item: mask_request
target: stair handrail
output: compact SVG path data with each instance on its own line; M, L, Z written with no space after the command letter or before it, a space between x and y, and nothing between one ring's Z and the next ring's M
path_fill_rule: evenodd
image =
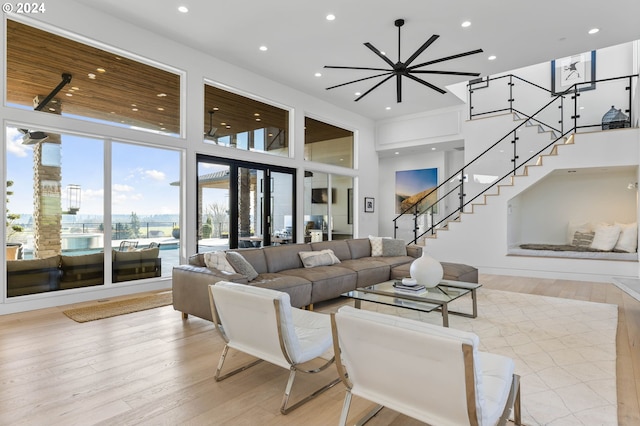
M537 111L530 115L513 109L512 105L513 97L509 99L510 105L508 109L493 111L498 112L508 110L527 117L522 122L493 144L465 165L410 206L401 211L393 220L394 224L394 239L397 235L398 219L414 209L414 239L408 243L416 243L419 238L431 232L433 234L437 227L456 214L464 212L464 208L498 184L511 175L515 175L518 170L544 151L578 129L577 121L579 117L577 105L577 99L580 95L579 86L589 84L629 78L629 85L626 89L629 93L629 109L625 110L628 114L631 121L632 97L631 90L633 78L637 78L639 74L604 79L590 82L575 83L564 91L555 95L548 89L514 75L510 74L486 80L489 81L509 77L510 79L516 78L550 93L555 96ZM512 160L514 167L505 175L495 181L469 200L464 201L464 170L481 158L521 127L532 121L536 122L558 132L558 130L534 118L559 99L563 110L564 97L570 95L574 101L574 114L571 118L574 125L568 130L564 132L564 120L562 116L560 121L561 127L559 131L561 135L524 161L517 165L517 154ZM456 189L460 190L459 194L460 204L457 208L419 235L417 233L417 222L418 216L429 211L433 212L433 208ZM460 183L418 213L418 206L437 190L457 177ZM470 109L470 118L474 117ZM489 113L482 113L475 116L483 115ZM509 85L513 87L511 79Z

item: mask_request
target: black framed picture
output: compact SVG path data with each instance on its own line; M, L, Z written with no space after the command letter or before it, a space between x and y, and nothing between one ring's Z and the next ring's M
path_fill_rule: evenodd
M572 93L574 90L567 91L577 84L578 91L595 90L596 70L596 50L554 60L551 63L551 87L552 95L556 96L565 92Z
M366 213L370 213L374 212L375 204L375 199L371 197L365 197L364 200L364 212Z

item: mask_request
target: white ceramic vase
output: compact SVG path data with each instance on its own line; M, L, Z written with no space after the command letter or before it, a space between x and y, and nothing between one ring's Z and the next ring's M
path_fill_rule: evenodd
M433 288L439 284L443 277L443 269L441 264L435 259L427 254L427 252L423 249L421 257L413 261L410 267L410 276L417 281L417 284L421 284L428 288Z

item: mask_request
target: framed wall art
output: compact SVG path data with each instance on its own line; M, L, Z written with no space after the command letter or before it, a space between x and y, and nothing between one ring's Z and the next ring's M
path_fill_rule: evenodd
M578 84L577 89L581 91L591 90L595 89L596 71L596 52L592 51L554 60L551 63L551 87L552 95L556 96L571 89L573 85Z

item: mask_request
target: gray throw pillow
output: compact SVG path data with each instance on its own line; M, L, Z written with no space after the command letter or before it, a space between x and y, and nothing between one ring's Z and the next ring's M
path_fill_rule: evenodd
M246 276L249 281L251 281L259 275L251 264L239 253L230 251L226 253L227 260L231 265L236 272L245 276Z
M407 256L406 244L405 244L404 240L383 238L382 241L382 256Z
M594 238L595 234L594 232L582 232L576 231L571 245L579 247L590 248Z

